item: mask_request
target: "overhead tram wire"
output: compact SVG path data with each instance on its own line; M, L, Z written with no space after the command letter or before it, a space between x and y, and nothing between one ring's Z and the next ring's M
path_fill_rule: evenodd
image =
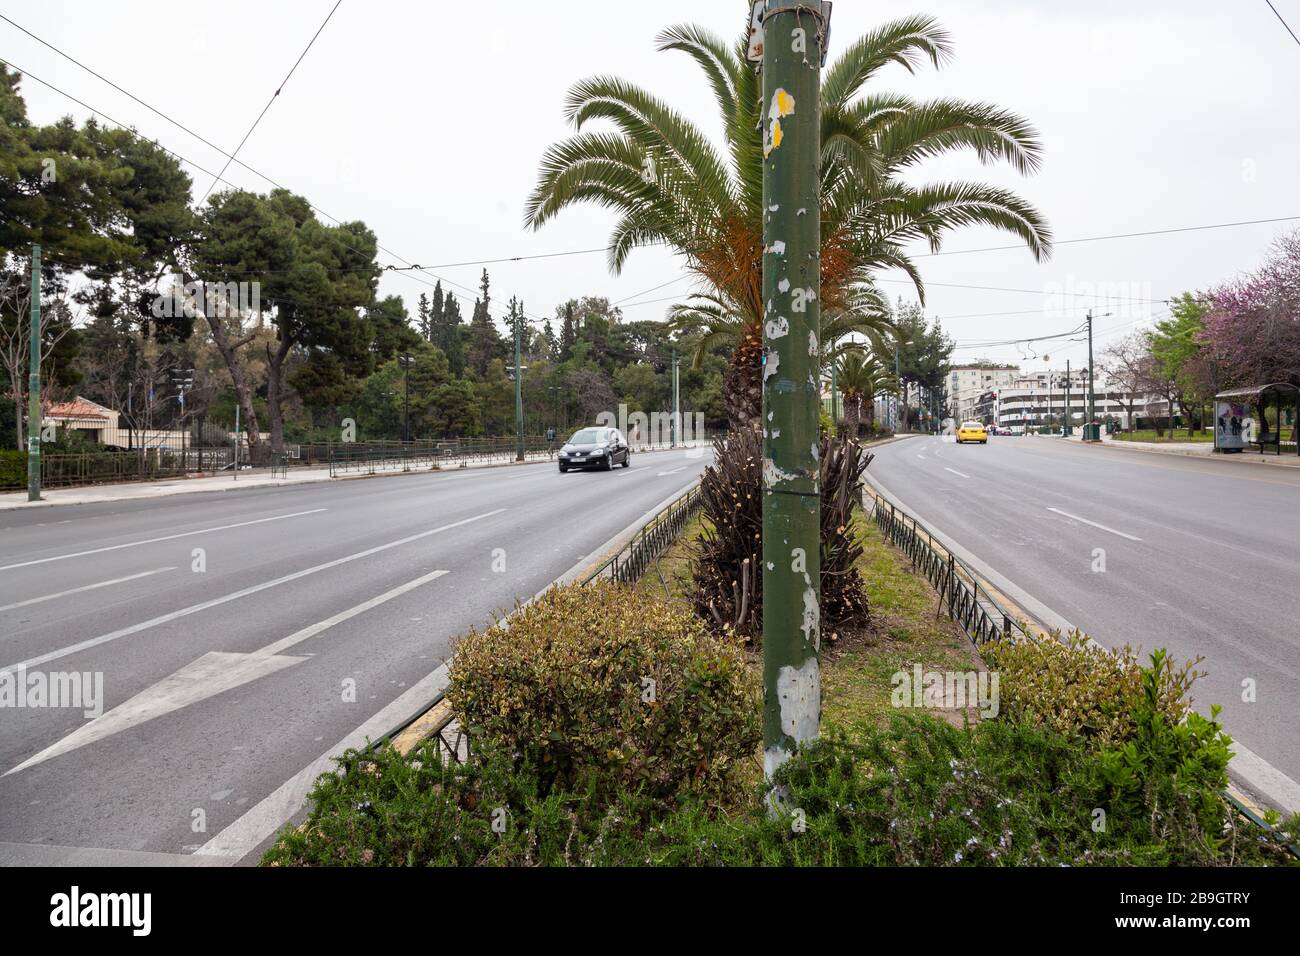
M288 190L286 186L256 169L166 114L56 47L27 30L7 17L3 17L6 21L92 75L104 82L175 126L222 154L228 160L219 173L214 173L205 167L164 146L156 139L149 139L128 125L117 120L102 110L96 108L52 83L18 66L10 61L0 58L0 62L81 106L92 114L100 117L144 142L151 143L179 161L212 178L214 187L217 182L221 182L233 189L239 189L238 185L225 178L225 174L231 163L237 164L277 188ZM473 288L450 280L429 271L432 268L439 268L443 266L424 267L401 256L376 241L377 248L403 264L402 266L384 266L386 270L408 275L413 279L432 288L435 284L411 273L415 271L424 272L435 279L474 295L478 292ZM308 207L321 216L337 225L341 225L343 221L310 202L304 199ZM357 254L364 255L364 253L344 243L344 247ZM542 323L545 319L525 313L526 317ZM345 270L334 270L340 272Z
M1284 18L1274 5L1271 0L1264 0L1268 5L1274 14L1298 45L1300 45L1300 39Z
M0 12L0 18L121 93L226 157L228 161L223 167L221 174L215 175L205 168L164 147L156 140L144 140L152 143L177 159L213 178L213 185L219 181L233 188L240 188L223 177L232 161L277 188L288 188L266 175L155 107L14 21ZM390 256L404 263L402 267L384 266L387 271L406 273L417 271L425 272L435 278L472 294L477 292L472 288L448 280L429 271L434 268L449 268L458 266L481 265L537 258L547 258L564 255L590 254L607 251L609 247L605 247L517 257L505 257L495 260L472 261L438 264L426 267L418 265L377 243L377 247ZM1233 227L1295 221L1300 220L1300 215L1274 218L1202 225L1054 241L1053 246L1159 235ZM0 59L3 63L80 105L91 112L104 118L141 139L146 139L134 130L52 84L18 67L11 62ZM1022 245L1015 244L1004 246L919 254L914 258L922 258L1021 249ZM618 300L613 304L618 305L692 276L688 273L669 281ZM1038 294L1031 290L996 289L992 287L960 286L953 284L927 283L935 287L982 288L992 291L1016 291L1032 294ZM307 201L309 208L338 225L343 221ZM317 32L317 37L342 0L338 0ZM310 42L300 57L298 63L310 48ZM904 282L909 280L879 280L894 282ZM527 316L537 321L544 321L536 316ZM662 300L650 300L645 303L631 303L638 305ZM432 287L432 283L423 283ZM1163 300L1146 300L1154 302Z
M321 33L341 4L342 0L336 0L334 5L286 75L267 102L234 151L229 155L218 176L214 178L197 205L201 206L228 168L257 127L314 44Z

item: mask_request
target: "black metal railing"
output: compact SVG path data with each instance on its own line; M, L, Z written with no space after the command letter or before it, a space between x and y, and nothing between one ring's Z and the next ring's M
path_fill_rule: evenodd
M658 557L679 537L701 505L699 484L696 484L652 518L616 553L583 579L584 585L600 578L628 584L635 583Z
M989 586L977 573L935 540L933 533L915 518L882 498L873 495L872 516L886 538L906 554L915 569L926 577L940 595L939 613L947 613L977 646L1001 638L1038 640L1039 636L994 597Z
M56 488L122 482L153 481L201 473L215 473L229 466L233 453L230 447L173 449L153 447L133 450L109 452L47 453L41 455L41 487ZM18 490L26 486L25 465L21 473L11 469L0 475L0 491Z

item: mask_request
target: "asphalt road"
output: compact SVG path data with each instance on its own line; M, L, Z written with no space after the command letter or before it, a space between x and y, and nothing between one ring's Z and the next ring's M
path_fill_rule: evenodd
M560 475L552 463L507 468L429 473L246 491L0 513L0 672L103 674L103 716L93 721L75 707L3 707L0 716L0 862L121 861L122 854L33 852L33 845L183 855L199 848L443 663L454 639L540 591L652 508L691 483L712 455L679 451L635 455L629 469Z
M878 448L869 472L876 481L912 513L1104 646L1165 647L1179 662L1201 655L1208 675L1193 688L1198 710L1221 703L1226 729L1241 743L1294 780L1300 780L1300 638L1295 594L1300 581L1300 469L1142 453L1043 438L992 436L987 445L955 445L936 438L913 438ZM1254 681L1256 701L1243 701L1244 681ZM1095 549L1104 550L1104 572L1094 571Z

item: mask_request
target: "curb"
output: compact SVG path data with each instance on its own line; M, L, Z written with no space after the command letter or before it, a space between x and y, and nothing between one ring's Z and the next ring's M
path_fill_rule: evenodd
M1207 461L1236 461L1258 465L1269 465L1286 468L1300 468L1300 456L1230 455L1232 456L1210 454L1194 451L1141 447L1122 441L1113 440L1100 444L1102 448L1122 450L1128 453L1143 453L1188 458Z

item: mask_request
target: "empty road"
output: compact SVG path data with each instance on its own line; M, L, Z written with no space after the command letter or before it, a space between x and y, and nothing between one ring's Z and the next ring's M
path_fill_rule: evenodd
M0 862L182 862L182 856L233 863L297 808L283 803L286 783L364 725L376 737L410 714L457 637L529 598L697 477L712 453L680 451L634 455L630 469L560 475L553 463L504 468L437 472L256 490L0 513L0 673L41 681L53 675L85 674L87 689L102 679L102 715L32 701L0 708Z
M1300 777L1300 624L1295 601L1300 578L1300 469L1125 451L1048 438L992 436L987 445L955 445L938 438L914 438L880 447L868 471L873 480L907 509L1033 599L1107 647L1167 648L1179 662L1203 655L1207 675L1193 688L1198 710L1221 703L1225 726L1235 739L1296 782Z

